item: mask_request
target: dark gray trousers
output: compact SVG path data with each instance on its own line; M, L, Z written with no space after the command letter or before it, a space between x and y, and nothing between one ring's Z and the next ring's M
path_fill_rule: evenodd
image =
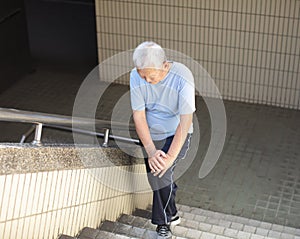
M191 134L188 134L187 137L177 158L172 165L167 171L162 178L153 175L149 166L147 157L145 157L145 162L149 184L150 184L153 191L152 217L152 223L158 225L168 224L170 221L172 216L174 216L177 212L175 201L177 186L173 178L174 170L178 161L185 157L190 145ZM166 153L170 147L174 136L172 136L160 141L153 141L157 149L160 149Z

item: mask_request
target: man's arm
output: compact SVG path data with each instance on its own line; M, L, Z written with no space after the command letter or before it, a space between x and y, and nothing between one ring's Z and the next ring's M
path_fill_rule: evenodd
M159 150L157 150L152 140L149 129L148 124L146 120L145 110L137 111L133 110L133 118L138 136L142 143L148 155L148 160L149 166L152 172L159 172L164 169L165 165L165 161L162 159L166 157L166 155L163 151Z
M169 149L166 155L165 161L166 163L165 167L161 172L157 172L154 174L155 176L159 175L159 177L162 177L168 169L170 167L171 167L178 155L185 141L190 127L192 123L193 115L194 114L183 114L185 115L180 115L180 122L176 130L173 140Z

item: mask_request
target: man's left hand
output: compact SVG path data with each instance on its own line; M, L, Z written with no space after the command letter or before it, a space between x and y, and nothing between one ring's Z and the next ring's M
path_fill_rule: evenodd
M164 159L166 163L164 169L162 171L158 171L154 172L155 173L152 175L157 176L160 178L163 177L163 176L166 172L173 164L176 158L177 157L173 157L168 154L166 154L166 157Z

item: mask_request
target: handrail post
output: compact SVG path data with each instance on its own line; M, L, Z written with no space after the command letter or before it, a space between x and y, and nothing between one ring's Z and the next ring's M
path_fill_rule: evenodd
M34 139L32 143L32 144L37 145L41 145L42 132L43 124L41 123L37 123L35 129L35 134Z
M33 134L31 133L35 130L36 126L34 125L32 125L30 129L22 135L22 137L20 141L21 144L25 143L25 141L30 134Z
M104 147L108 147L109 136L110 130L107 128L105 128L104 137L104 141L102 145Z

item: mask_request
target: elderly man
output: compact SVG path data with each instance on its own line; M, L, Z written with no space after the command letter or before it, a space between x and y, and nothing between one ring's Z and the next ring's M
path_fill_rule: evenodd
M133 112L133 118L136 128L137 133L144 147L146 168L149 182L153 191L152 219L152 223L157 225L158 238L167 238L171 237L171 233L170 226L180 224L180 218L177 214L177 209L175 203L175 198L177 187L173 179L174 169L179 160L184 158L189 148L190 141L193 130L192 121L193 113L195 110L195 93L193 76L191 72L187 67L180 63L167 60L164 50L157 44L153 42L142 42L135 50L133 54L133 60L135 67L131 72L130 77L130 84L131 104Z

